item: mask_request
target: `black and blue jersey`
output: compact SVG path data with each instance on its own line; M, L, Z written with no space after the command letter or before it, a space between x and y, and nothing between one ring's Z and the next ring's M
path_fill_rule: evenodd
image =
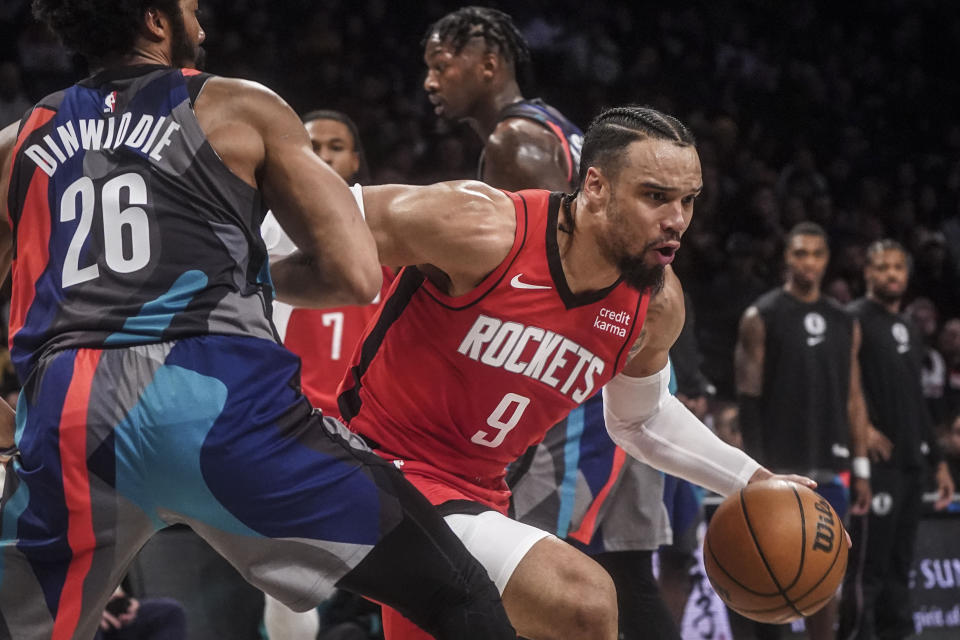
M23 381L44 353L68 347L97 347L150 343L203 334L247 335L275 339L269 315L271 298L266 253L258 231L266 210L257 191L230 171L211 148L193 112L193 102L210 76L195 71L148 65L120 68L96 75L44 99L23 119L16 144L8 202L14 239L13 280L10 325L12 359Z

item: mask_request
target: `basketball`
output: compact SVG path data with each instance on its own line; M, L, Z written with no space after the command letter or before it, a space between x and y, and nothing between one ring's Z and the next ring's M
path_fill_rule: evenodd
M843 525L828 501L807 487L783 480L767 480L750 484L721 503L710 521L704 542L703 556L707 575L716 592L731 609L748 618L765 623L782 624L813 614L834 596L846 570L848 551Z

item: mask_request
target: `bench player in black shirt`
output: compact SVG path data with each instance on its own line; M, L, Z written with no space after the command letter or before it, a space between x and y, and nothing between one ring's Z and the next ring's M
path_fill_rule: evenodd
M743 313L735 356L735 370L745 451L772 468L807 473L818 481L818 491L828 499L842 519L847 510L846 476L849 472L851 449L855 461L851 514L865 514L870 498L865 438L867 425L857 357L860 339L857 322L836 303L823 296L820 287L829 258L826 234L818 224L802 221L787 234L785 251L786 281L784 285L765 294ZM833 640L836 605L834 601L806 620L809 637L815 640ZM778 638L781 627L757 624L758 638Z
M869 513L853 518L850 532L854 543L842 592L838 640L896 639L911 636L914 631L909 582L921 512L924 472L928 449L935 468L938 498L934 508L943 509L950 503L955 488L946 463L940 458L933 434L932 422L922 390L921 363L924 348L921 337L900 308L908 280L910 263L906 250L894 240L880 240L868 247L865 269L866 295L846 307L859 320L862 336L859 359L869 420L868 449L872 459L870 480L873 496Z

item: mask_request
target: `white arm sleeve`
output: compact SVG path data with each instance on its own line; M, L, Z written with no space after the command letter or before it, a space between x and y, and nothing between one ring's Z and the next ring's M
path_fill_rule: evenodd
M668 391L670 375L669 365L658 373L640 379L618 374L603 389L606 427L612 440L632 456L662 471L682 478L725 496L743 487L760 465L742 451L723 442Z
M356 183L350 187L350 189L358 206L360 211L361 217L365 219L365 211L362 190L362 186L358 183Z

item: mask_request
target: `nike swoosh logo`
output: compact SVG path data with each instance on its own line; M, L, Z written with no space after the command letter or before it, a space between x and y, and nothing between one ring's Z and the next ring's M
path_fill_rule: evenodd
M808 346L815 346L825 341L825 336L821 336L813 337L812 336L807 338L807 342Z
M522 273L516 275L511 279L510 284L513 288L522 289L552 289L552 287L544 285L539 285L526 283L521 281L520 279L523 274Z

